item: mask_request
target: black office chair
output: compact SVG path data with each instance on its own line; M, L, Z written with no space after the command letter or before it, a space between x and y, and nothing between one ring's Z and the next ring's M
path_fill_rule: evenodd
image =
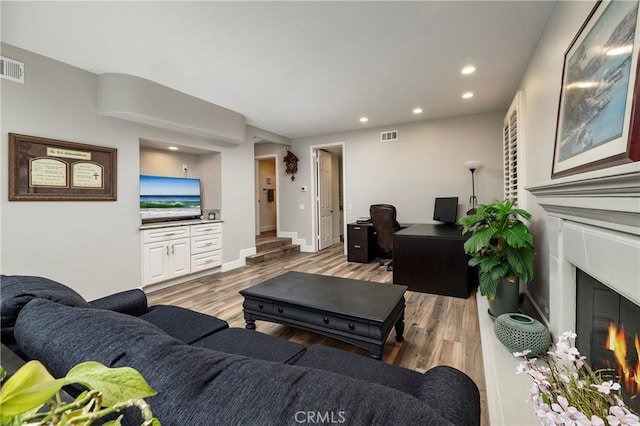
M373 226L376 233L377 253L380 260L380 265L383 266L385 262L381 259L392 259L393 243L393 234L402 228L396 220L396 209L393 205L383 204L375 204L370 206L370 215ZM393 264L391 260L387 265L387 270L391 272Z

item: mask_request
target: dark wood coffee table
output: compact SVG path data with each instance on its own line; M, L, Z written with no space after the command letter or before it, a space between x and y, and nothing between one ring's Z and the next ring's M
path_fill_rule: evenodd
M255 330L255 320L262 320L287 325L321 334L353 344L367 349L373 358L381 359L383 352L383 347L392 327L396 326L396 341L403 341L405 294L408 286L376 283L350 279L296 272L288 272L279 276L241 291L245 299L243 305L246 328Z

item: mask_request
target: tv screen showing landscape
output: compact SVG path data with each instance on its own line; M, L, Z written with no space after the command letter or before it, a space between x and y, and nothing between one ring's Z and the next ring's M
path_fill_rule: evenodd
M194 219L201 217L201 196L199 179L154 176L140 175L140 215L143 223Z

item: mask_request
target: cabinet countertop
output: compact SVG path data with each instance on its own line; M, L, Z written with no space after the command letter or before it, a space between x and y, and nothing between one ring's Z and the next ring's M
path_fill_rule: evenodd
M199 220L179 221L171 221L167 222L155 223L142 224L139 228L141 230L155 229L173 227L194 225L216 223L222 223L223 221L222 219L214 220L203 220L197 219Z

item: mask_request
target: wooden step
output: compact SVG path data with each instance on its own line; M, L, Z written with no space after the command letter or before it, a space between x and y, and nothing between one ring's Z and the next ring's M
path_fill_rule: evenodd
M266 262L274 259L278 259L286 256L300 252L300 246L298 245L289 244L281 246L257 253L253 255L246 257L246 265L254 265Z
M262 252L267 251L292 244L292 238L275 238L274 238L256 242L256 250L258 254Z

